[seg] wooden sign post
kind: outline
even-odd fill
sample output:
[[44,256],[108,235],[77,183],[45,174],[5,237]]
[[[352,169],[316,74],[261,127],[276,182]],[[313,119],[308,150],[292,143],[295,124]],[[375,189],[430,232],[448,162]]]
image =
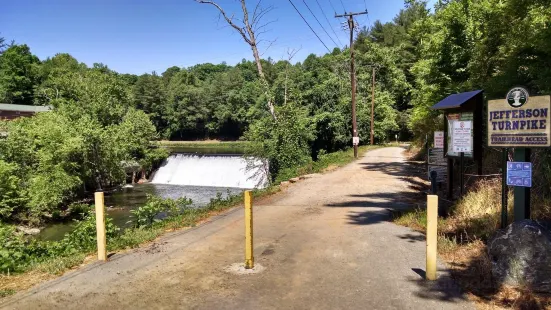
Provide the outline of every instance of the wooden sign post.
[[[509,91],[506,98],[498,100],[489,100],[488,105],[487,125],[488,131],[488,147],[514,148],[514,161],[530,163],[531,148],[551,147],[551,96],[543,96],[529,97],[528,91],[520,87],[515,87]],[[514,186],[514,220],[517,221],[530,218],[530,186],[520,184]],[[506,226],[507,202],[507,188],[504,184],[502,188],[502,227]],[[508,176],[504,173],[508,163],[503,163],[504,174],[502,182],[506,184]],[[503,154],[503,161],[507,160],[507,153]]]

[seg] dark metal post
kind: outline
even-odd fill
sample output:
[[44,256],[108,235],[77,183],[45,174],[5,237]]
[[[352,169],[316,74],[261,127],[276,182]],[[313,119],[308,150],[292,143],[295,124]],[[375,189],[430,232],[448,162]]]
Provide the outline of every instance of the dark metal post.
[[507,181],[506,179],[507,175],[507,169],[508,153],[508,149],[504,148],[502,151],[502,199],[501,222],[501,227],[502,229],[506,227],[508,223],[508,197],[507,192],[508,194]]
[[460,155],[460,198],[462,198],[464,193],[464,152],[461,152]]
[[425,144],[426,160],[426,165],[427,173],[429,170],[429,147],[428,134],[426,134],[425,140]]
[[[525,219],[530,219],[530,188],[526,187],[514,186],[514,220],[519,221]],[[514,160],[520,162],[530,162],[531,149],[527,148],[515,148],[514,153]]]
[[448,157],[447,167],[448,183],[447,198],[450,200],[454,199],[453,198],[453,193],[454,173],[454,161],[453,157],[449,156]]
[[438,194],[437,193],[437,172],[435,171],[431,171],[430,175],[431,183],[431,193],[434,195]]

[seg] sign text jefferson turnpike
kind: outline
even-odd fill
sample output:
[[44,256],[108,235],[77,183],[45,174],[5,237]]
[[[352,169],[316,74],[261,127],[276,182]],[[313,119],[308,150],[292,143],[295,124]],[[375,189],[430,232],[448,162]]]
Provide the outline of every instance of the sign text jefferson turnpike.
[[550,122],[551,110],[551,96],[537,96],[529,98],[526,103],[518,107],[509,103],[506,99],[488,101],[488,115],[487,119],[488,135],[488,146],[499,147],[547,147],[551,146],[551,126]]

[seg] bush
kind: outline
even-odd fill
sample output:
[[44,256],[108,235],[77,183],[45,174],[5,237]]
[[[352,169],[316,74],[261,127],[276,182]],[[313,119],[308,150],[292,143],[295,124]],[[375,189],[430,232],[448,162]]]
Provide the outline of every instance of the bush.
[[276,120],[268,116],[261,119],[252,124],[246,134],[246,139],[251,142],[247,147],[247,153],[255,157],[269,160],[269,171],[273,181],[279,172],[284,169],[299,166],[311,161],[309,144],[314,138],[315,130],[311,120],[307,114],[307,110],[292,103],[288,103],[278,108],[277,113],[278,119]]
[[[75,253],[95,250],[97,243],[96,218],[94,211],[90,211],[82,221],[78,221],[77,225],[73,231],[65,235],[63,239],[58,242],[51,244],[53,245],[49,250],[49,256],[64,256]],[[105,220],[106,236],[108,240],[116,237],[120,229],[112,223],[112,219],[106,216]]]
[[164,213],[165,216],[173,216],[178,214],[183,211],[192,204],[192,200],[185,197],[174,200],[169,198],[165,199],[157,196],[147,195],[147,201],[145,205],[131,211],[134,218],[134,226],[140,228],[152,226],[154,222],[161,221],[157,217]]
[[[57,260],[78,254],[87,253],[95,250],[97,242],[95,212],[89,212],[82,221],[79,221],[75,229],[61,240],[56,242],[38,241],[35,239],[28,238],[17,232],[14,226],[0,225],[0,272],[4,273],[9,272],[18,272],[23,271],[30,265],[48,261],[52,259]],[[115,226],[110,218],[106,218],[106,234],[108,240],[113,240],[118,234],[119,228]]]
[[0,219],[6,219],[10,218],[16,208],[24,204],[24,199],[21,194],[21,181],[16,172],[18,168],[16,164],[4,162],[5,161],[0,160],[0,181]]
[[28,262],[29,258],[27,252],[25,240],[16,232],[15,227],[0,224],[0,241],[2,246],[0,248],[0,272],[4,273],[21,271],[22,262]]

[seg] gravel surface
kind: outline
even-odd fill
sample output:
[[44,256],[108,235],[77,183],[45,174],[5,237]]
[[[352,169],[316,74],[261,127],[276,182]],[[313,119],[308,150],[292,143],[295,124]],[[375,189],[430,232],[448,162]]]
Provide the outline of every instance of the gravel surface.
[[11,309],[251,309],[470,309],[475,308],[457,289],[441,265],[440,280],[428,283],[422,279],[425,266],[425,240],[423,235],[388,222],[390,209],[400,209],[412,207],[407,198],[411,193],[411,184],[403,179],[408,173],[408,165],[404,162],[403,149],[396,146],[370,151],[358,161],[330,173],[314,176],[291,185],[284,191],[254,206],[254,244],[255,262],[265,268],[260,274],[235,274],[227,272],[228,266],[244,262],[244,224],[242,208],[236,208],[196,228],[168,235],[150,246],[114,256],[106,263],[95,263],[8,299],[0,307]]

